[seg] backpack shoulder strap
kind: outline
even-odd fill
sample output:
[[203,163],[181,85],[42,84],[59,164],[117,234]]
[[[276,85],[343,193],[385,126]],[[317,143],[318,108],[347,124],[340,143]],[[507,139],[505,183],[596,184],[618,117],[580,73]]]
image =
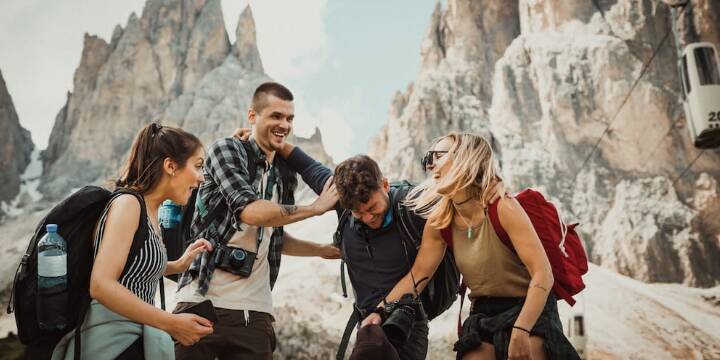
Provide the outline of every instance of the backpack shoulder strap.
[[338,225],[335,232],[333,236],[333,244],[338,247],[342,252],[343,246],[342,231],[349,218],[351,214],[351,211],[347,209],[343,209],[338,218]]
[[291,170],[287,164],[286,160],[279,156],[276,156],[275,163],[278,168],[280,175],[283,190],[282,195],[282,200],[283,204],[291,205],[295,204],[294,193],[298,185],[298,181],[296,173]]
[[440,232],[442,237],[449,249],[452,249],[453,245],[453,238],[452,229],[449,225],[448,227],[441,229]]
[[192,222],[194,221],[195,209],[199,190],[196,188],[192,191],[191,195],[182,210],[182,215],[180,223],[178,227],[177,237],[181,243],[181,249],[184,250],[189,244],[191,236],[191,232]]
[[393,209],[395,216],[401,227],[401,229],[405,236],[411,240],[416,250],[419,248],[422,238],[422,234],[421,230],[417,229],[413,220],[413,212],[406,206],[403,203],[407,196],[414,186],[413,184],[406,180],[394,182],[391,186],[397,188],[393,200]]
[[343,297],[347,298],[347,285],[345,277],[345,271],[346,263],[345,250],[344,243],[342,237],[343,228],[348,221],[351,214],[350,210],[344,208],[339,217],[338,224],[336,231],[333,236],[333,245],[339,248],[341,253],[340,272],[341,287],[343,293]]
[[257,158],[255,154],[254,150],[250,141],[241,141],[247,157],[247,168],[249,176],[250,183],[251,187],[254,182],[257,175]]
[[336,360],[343,360],[346,352],[347,347],[349,343],[350,337],[354,329],[357,325],[360,320],[360,313],[354,305],[353,307],[353,312],[349,318],[342,336],[336,356]]
[[[131,259],[138,254],[148,236],[149,227],[146,208],[143,196],[134,190],[126,188],[119,188],[115,190],[115,193],[134,195],[133,196],[137,199],[140,204],[140,214],[139,225],[134,235],[133,241],[128,255],[128,259]],[[124,272],[128,271],[131,264],[128,260],[123,271]]]
[[513,246],[509,236],[501,224],[499,218],[498,209],[497,209],[499,201],[497,201],[488,205],[488,215],[492,225],[497,235],[500,239],[506,246],[512,250],[514,250],[514,246]]

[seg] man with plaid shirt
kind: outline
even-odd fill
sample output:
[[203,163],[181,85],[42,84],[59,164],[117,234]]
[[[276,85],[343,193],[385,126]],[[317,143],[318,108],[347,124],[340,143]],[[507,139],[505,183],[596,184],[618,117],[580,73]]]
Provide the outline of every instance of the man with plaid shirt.
[[293,192],[297,182],[294,174],[276,153],[283,145],[292,128],[294,117],[293,95],[287,88],[277,83],[268,82],[261,85],[256,89],[248,115],[249,122],[253,127],[253,137],[246,142],[233,137],[217,140],[209,150],[204,166],[205,180],[198,190],[196,209],[191,228],[191,238],[205,238],[213,244],[213,251],[199,256],[187,272],[179,279],[176,312],[208,299],[212,301],[219,319],[212,333],[191,346],[176,345],[176,358],[181,359],[271,359],[275,344],[273,309],[271,291],[277,278],[282,254],[300,256],[317,256],[330,259],[339,257],[338,249],[329,244],[325,245],[299,240],[284,232],[283,226],[314,216],[320,215],[335,207],[337,194],[332,181],[328,181],[321,195],[309,206],[295,206]]

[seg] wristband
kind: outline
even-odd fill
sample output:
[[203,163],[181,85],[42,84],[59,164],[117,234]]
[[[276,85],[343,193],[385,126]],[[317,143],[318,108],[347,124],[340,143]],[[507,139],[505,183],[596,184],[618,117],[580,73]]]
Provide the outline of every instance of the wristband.
[[375,308],[369,313],[374,313],[378,314],[381,318],[381,319],[383,323],[386,319],[386,312],[384,307],[379,307],[379,306]]
[[513,326],[514,329],[517,329],[525,332],[529,335],[530,335],[530,331],[524,328],[517,326]]

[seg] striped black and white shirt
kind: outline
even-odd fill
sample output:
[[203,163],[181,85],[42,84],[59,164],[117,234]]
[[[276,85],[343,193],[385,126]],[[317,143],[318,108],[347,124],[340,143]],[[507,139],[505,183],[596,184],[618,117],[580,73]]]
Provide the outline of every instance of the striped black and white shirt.
[[[154,304],[155,292],[158,287],[160,278],[163,276],[168,261],[166,249],[161,238],[153,228],[148,218],[148,234],[147,239],[142,246],[137,254],[131,258],[128,258],[126,266],[118,281],[122,285],[128,289],[134,294],[144,301],[150,304]],[[94,256],[96,257],[105,227],[105,222],[111,205],[114,200],[122,194],[116,194],[111,199],[102,214],[99,220],[95,235],[94,252]]]

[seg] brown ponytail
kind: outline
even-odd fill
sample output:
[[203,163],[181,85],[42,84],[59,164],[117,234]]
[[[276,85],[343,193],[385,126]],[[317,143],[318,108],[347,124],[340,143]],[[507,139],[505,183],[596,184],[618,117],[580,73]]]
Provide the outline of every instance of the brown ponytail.
[[178,128],[163,126],[154,122],[142,128],[134,139],[127,161],[121,170],[119,178],[115,182],[115,187],[127,187],[132,188],[142,194],[147,193],[155,187],[162,177],[164,159],[169,158],[175,162],[179,168],[183,168],[189,158],[203,145],[196,136]]

